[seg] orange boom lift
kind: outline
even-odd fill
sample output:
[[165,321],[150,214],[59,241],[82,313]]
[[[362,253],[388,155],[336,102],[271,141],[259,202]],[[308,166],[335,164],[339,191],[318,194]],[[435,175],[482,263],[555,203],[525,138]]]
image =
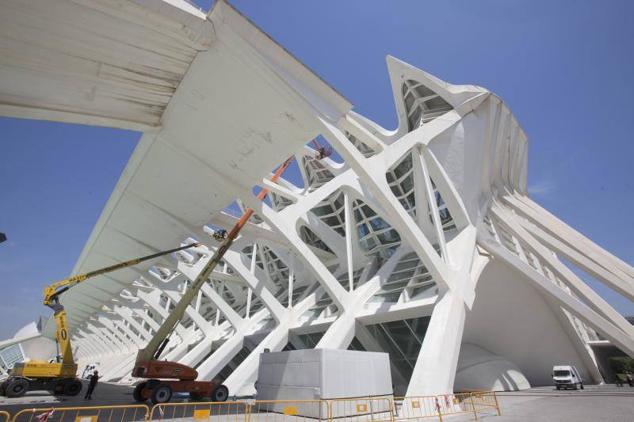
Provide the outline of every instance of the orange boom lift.
[[[213,271],[242,229],[254,212],[251,208],[247,208],[228,234],[223,231],[221,236],[215,237],[222,241],[219,247],[174,308],[163,322],[153,337],[144,349],[140,349],[137,355],[135,364],[131,376],[147,379],[137,385],[134,391],[134,398],[138,401],[150,400],[153,404],[168,402],[174,392],[188,392],[191,398],[196,399],[207,397],[215,401],[225,401],[229,394],[227,387],[213,381],[197,381],[198,373],[194,368],[175,362],[159,360],[161,354],[169,341],[169,337],[184,315],[186,308],[196,296]],[[277,181],[293,160],[292,155],[277,169],[271,178],[273,182]],[[270,190],[262,188],[257,197],[261,201],[265,199]]]

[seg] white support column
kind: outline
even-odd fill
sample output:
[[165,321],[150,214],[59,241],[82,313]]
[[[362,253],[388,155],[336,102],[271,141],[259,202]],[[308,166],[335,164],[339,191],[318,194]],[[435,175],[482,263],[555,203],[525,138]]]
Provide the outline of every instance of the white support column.
[[466,311],[464,302],[461,296],[451,291],[447,291],[439,300],[435,306],[407,389],[406,397],[447,394],[453,392],[453,387],[464,327]]
[[[253,243],[251,260],[250,267],[250,272],[254,277],[257,263],[257,243]],[[245,318],[250,318],[250,313],[252,298],[253,291],[249,286],[247,296],[246,313]]]
[[238,327],[233,335],[226,340],[218,349],[197,368],[199,375],[199,379],[213,379],[222,369],[226,364],[230,362],[233,358],[243,347],[245,335],[255,326],[261,322],[269,313],[265,310],[260,310],[247,322]]
[[110,346],[106,345],[100,337],[96,335],[85,325],[84,324],[84,328],[78,328],[77,330],[78,334],[82,335],[91,345],[93,347],[99,350],[98,355],[103,355],[112,353],[112,350]]
[[491,208],[492,214],[499,218],[501,223],[516,236],[529,245],[537,256],[548,264],[559,278],[565,281],[567,285],[591,307],[596,312],[602,315],[611,321],[628,335],[634,339],[634,327],[626,319],[580,279],[567,267],[552,255],[549,250],[535,239],[523,228],[520,218],[505,210],[500,206],[496,205]]
[[77,330],[77,337],[79,341],[80,347],[88,351],[87,355],[95,357],[99,356],[103,353],[103,349],[102,349],[96,344],[90,340],[84,332]]
[[294,277],[294,271],[292,266],[289,266],[288,288],[288,303],[287,308],[292,309],[293,307],[293,299]]
[[124,352],[126,351],[122,346],[103,325],[91,319],[87,326],[89,328],[99,337],[107,344],[109,345],[111,349],[113,354]]
[[[132,350],[141,346],[134,335],[123,323],[117,324],[111,319],[103,315],[98,315],[97,317],[98,321],[102,324],[111,332],[116,333],[117,337],[121,340],[128,350]],[[118,331],[117,327],[121,329],[124,333],[118,332]],[[130,341],[125,336],[125,335],[130,336]]]
[[225,381],[226,384],[230,391],[235,391],[239,395],[251,395],[255,394],[254,384],[256,380],[259,361],[259,356],[265,348],[271,351],[281,351],[289,341],[289,331],[290,327],[297,323],[297,317],[301,315],[311,307],[315,302],[309,298],[306,298],[294,307],[294,312],[290,312],[286,314],[284,319],[269,333],[247,357],[232,373]]
[[[417,148],[417,154],[418,162],[420,166],[425,187],[426,197],[432,216],[432,220],[434,225],[436,237],[439,243],[442,258],[445,263],[449,263],[450,260],[447,254],[446,242],[437,204],[437,202],[427,166],[427,165],[421,151]],[[424,213],[424,208],[419,205],[418,211],[422,214]]]
[[364,285],[358,288],[354,300],[350,304],[348,308],[340,314],[336,321],[333,322],[319,341],[315,348],[330,349],[343,349],[347,348],[353,339],[355,334],[355,330],[356,318],[361,309],[380,287],[381,281],[386,279],[393,272],[395,267],[405,253],[405,248],[402,247],[397,250],[379,270],[372,279],[367,281]]
[[352,207],[350,203],[349,194],[346,190],[344,193],[345,230],[346,252],[347,269],[349,285],[349,290],[351,293],[354,289],[353,282],[354,273],[353,260],[352,246],[353,238],[352,230],[353,232],[353,218]]
[[[159,297],[162,290],[156,289],[149,293],[143,291],[139,289],[137,293],[137,297],[141,299],[146,303],[147,303],[154,313],[158,314],[163,320],[166,319],[169,313],[165,308],[160,305]],[[176,325],[174,332],[175,331],[180,338],[186,337],[186,333],[184,328],[180,323]],[[156,330],[161,326],[154,321],[153,329]]]
[[225,384],[233,394],[240,396],[254,395],[256,392],[254,386],[257,376],[257,371],[259,363],[259,356],[266,348],[272,351],[280,351],[288,342],[288,323],[284,322],[276,327],[270,332],[266,336],[250,353],[247,357],[231,374],[223,383]]
[[[612,288],[634,301],[634,268],[609,253],[558,219],[533,201],[526,197],[518,195],[509,195],[502,198],[506,203],[552,237],[577,253],[570,257],[581,256],[592,262],[597,266],[603,268],[598,277]],[[593,266],[588,266],[587,271],[592,272]],[[563,247],[562,252],[567,251]]]
[[340,308],[344,308],[346,300],[348,300],[349,294],[340,284],[327,268],[308,246],[304,243],[296,232],[295,227],[285,221],[271,208],[262,202],[257,200],[249,194],[242,200],[272,227],[276,229],[280,235],[288,241],[291,247],[313,275],[327,292],[335,304]]
[[505,262],[518,271],[529,280],[542,292],[548,295],[562,307],[570,312],[596,331],[600,333],[623,351],[629,355],[634,357],[634,339],[626,334],[610,322],[595,312],[589,307],[567,293],[558,286],[536,271],[490,238],[482,237],[479,242],[487,251]]
[[130,346],[123,335],[108,321],[102,321],[98,316],[94,316],[95,320],[92,322],[97,326],[99,326],[103,333],[107,335],[116,345],[123,353],[127,352]]
[[[212,329],[211,324],[207,321],[190,305],[186,309],[185,315],[190,318],[193,322],[200,330],[204,332]],[[183,296],[174,290],[167,290],[167,289],[163,291],[174,303],[178,302],[181,298]]]
[[101,343],[105,346],[107,350],[107,354],[115,354],[124,352],[120,347],[102,333],[100,328],[94,325],[94,321],[88,321],[86,324],[86,329],[101,341]]
[[[453,287],[457,276],[453,270],[443,262],[416,223],[393,195],[385,178],[384,170],[376,171],[372,163],[376,163],[381,170],[383,166],[378,164],[382,158],[382,153],[366,160],[361,153],[352,145],[338,128],[322,118],[318,118],[323,128],[323,135],[336,149],[350,167],[354,170],[374,196],[375,200],[380,204],[387,216],[390,223],[415,251],[437,283],[444,289]],[[474,291],[465,291],[465,298],[470,304],[474,301]]]
[[433,222],[430,222],[424,204],[428,203],[427,185],[424,182],[424,174],[421,165],[417,162],[424,159],[417,149],[413,149],[410,153],[412,160],[413,169],[414,187],[415,203],[417,208],[416,217],[416,221],[419,227],[425,236],[432,239],[434,237],[435,229]]
[[195,305],[194,307],[196,312],[200,313],[200,308],[202,301],[202,293],[203,292],[199,291],[196,298]]

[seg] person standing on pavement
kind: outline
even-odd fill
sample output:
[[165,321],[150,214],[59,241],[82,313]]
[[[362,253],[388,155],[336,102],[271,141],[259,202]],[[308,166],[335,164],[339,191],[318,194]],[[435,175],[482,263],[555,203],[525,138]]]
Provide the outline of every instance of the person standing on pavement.
[[90,377],[88,388],[85,395],[84,399],[90,399],[92,398],[92,394],[97,384],[99,378],[97,369]]

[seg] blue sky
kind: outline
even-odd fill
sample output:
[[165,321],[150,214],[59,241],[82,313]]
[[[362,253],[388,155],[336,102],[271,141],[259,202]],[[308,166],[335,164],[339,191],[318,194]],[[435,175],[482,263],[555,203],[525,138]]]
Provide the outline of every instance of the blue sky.
[[[355,104],[354,109],[390,129],[397,125],[384,57],[389,53],[452,83],[480,84],[504,98],[529,136],[529,189],[534,199],[575,228],[631,264],[634,260],[632,213],[634,209],[634,186],[632,166],[634,147],[631,128],[634,92],[634,25],[630,24],[634,11],[633,1],[518,1],[499,0],[469,1],[276,1],[266,2],[233,0],[234,5]],[[11,336],[18,328],[48,311],[41,304],[41,290],[48,282],[68,276],[139,137],[138,133],[105,128],[0,118],[0,229],[10,240],[0,245],[0,281],[4,291],[0,304],[0,339]],[[634,314],[634,304],[599,284],[589,282],[622,313]],[[210,1],[199,1],[206,10]]]

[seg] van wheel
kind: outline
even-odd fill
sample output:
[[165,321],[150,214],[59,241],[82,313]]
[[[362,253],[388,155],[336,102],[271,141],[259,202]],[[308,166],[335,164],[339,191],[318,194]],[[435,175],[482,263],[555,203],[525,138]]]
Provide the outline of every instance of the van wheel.
[[562,388],[560,386],[556,386],[556,389],[559,390]]

